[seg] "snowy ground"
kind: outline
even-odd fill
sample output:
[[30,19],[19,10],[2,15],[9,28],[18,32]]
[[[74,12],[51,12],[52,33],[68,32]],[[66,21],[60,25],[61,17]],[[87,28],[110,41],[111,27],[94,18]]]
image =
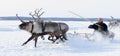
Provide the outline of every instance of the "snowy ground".
[[27,45],[23,46],[20,45],[27,40],[30,36],[31,35],[27,32],[19,29],[18,26],[21,22],[17,21],[0,21],[0,56],[120,56],[120,32],[119,34],[120,29],[119,28],[111,29],[111,32],[112,30],[115,34],[115,37],[113,41],[106,40],[99,37],[99,34],[95,39],[98,41],[89,41],[84,37],[82,33],[91,33],[94,31],[92,30],[87,28],[89,24],[93,24],[89,22],[68,21],[62,21],[68,24],[70,28],[67,34],[69,40],[64,43],[61,42],[60,44],[53,44],[49,41],[47,40],[47,36],[45,36],[46,38],[46,40],[41,40],[41,38],[39,38],[36,49],[34,46],[34,41],[30,41]]

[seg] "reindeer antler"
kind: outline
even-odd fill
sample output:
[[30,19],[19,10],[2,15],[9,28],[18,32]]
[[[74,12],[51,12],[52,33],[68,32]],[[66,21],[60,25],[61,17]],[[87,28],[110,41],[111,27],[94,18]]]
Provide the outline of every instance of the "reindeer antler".
[[18,15],[17,13],[16,16],[22,23],[24,22]]
[[114,17],[112,16],[110,16],[112,19],[113,21]]
[[39,9],[36,9],[34,12],[34,14],[30,13],[28,14],[31,16],[36,20],[38,19],[38,20],[42,19],[40,18],[41,16],[44,12],[44,11],[40,13],[40,12],[42,9],[43,8]]
[[34,16],[36,15],[31,13],[33,12],[29,13],[30,17],[31,15],[33,19],[36,20],[36,18]]

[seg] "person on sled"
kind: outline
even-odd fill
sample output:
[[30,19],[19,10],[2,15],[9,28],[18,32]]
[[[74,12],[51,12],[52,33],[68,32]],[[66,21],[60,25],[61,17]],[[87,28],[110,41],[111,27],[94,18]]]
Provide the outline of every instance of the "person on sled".
[[108,29],[107,25],[103,22],[102,18],[98,18],[98,22],[93,24],[94,25],[91,25],[87,28],[91,28],[94,29],[94,30],[99,32],[103,34],[103,35],[107,35],[108,31]]
[[108,36],[109,38],[113,38],[114,37],[114,33],[109,31],[108,30],[108,26],[103,22],[102,18],[98,18],[98,22],[93,24],[94,25],[89,25],[88,28],[93,29],[96,31],[100,32],[103,36]]

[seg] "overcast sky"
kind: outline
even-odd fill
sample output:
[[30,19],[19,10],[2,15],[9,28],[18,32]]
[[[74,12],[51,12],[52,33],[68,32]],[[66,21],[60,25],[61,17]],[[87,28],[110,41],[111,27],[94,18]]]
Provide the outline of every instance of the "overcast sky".
[[42,10],[46,12],[41,16],[44,17],[78,17],[74,15],[68,12],[68,11],[72,11],[80,15],[80,16],[87,17],[105,17],[109,18],[111,16],[118,18],[119,17],[120,19],[120,0],[0,0],[0,16],[15,16],[16,12],[17,13],[21,16],[29,16],[29,12],[33,11],[38,8],[42,8],[44,9]]

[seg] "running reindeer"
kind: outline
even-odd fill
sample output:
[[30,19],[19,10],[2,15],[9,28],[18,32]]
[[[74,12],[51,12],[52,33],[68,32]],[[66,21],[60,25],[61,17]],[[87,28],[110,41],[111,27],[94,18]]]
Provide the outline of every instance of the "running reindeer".
[[[49,40],[53,41],[54,44],[56,40],[61,39],[62,41],[67,40],[66,34],[69,28],[67,24],[63,23],[51,22],[45,22],[41,20],[40,21],[40,16],[44,13],[43,11],[40,15],[39,13],[41,9],[37,11],[35,9],[35,14],[31,14],[30,12],[30,15],[36,20],[34,21],[25,22],[19,18],[17,14],[16,15],[22,23],[19,25],[19,28],[26,31],[30,32],[32,36],[25,42],[22,44],[22,46],[26,44],[33,39],[35,40],[35,45],[34,46],[36,47],[38,37],[41,36],[43,37],[43,35],[48,35],[46,34],[50,35],[48,39]],[[53,37],[51,38],[56,37],[56,39],[51,39],[49,38]],[[35,18],[36,15],[37,18]]]
[[110,23],[108,25],[110,28],[111,30],[113,27],[117,27],[120,26],[120,21],[118,20],[114,20],[114,19],[111,15],[112,20],[108,22]]

